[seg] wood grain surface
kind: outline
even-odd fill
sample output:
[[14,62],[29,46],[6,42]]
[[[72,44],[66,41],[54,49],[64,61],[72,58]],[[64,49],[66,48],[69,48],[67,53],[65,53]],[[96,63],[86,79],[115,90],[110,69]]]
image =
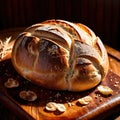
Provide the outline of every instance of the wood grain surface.
[[[120,76],[119,78],[120,70],[120,53],[117,51],[113,49],[108,46],[106,46],[106,48],[108,52],[110,64],[110,69],[108,74],[106,78],[101,84],[106,85],[113,89],[113,94],[109,96],[105,96],[101,94],[98,93],[97,87],[88,91],[83,92],[79,92],[73,93],[75,92],[61,91],[54,91],[45,89],[32,84],[24,79],[20,76],[17,73],[14,69],[11,63],[10,59],[0,62],[0,99],[1,105],[0,110],[2,114],[1,115],[2,120],[8,120],[23,119],[23,118],[27,120],[43,120],[43,118],[46,120],[50,119],[54,120],[75,120],[73,119],[84,120],[91,119],[100,120],[107,119],[111,114],[117,118],[120,114],[119,115],[120,109]],[[50,113],[45,111],[45,106],[49,101],[53,101],[58,102],[65,104],[65,105],[67,109],[64,113],[54,112],[50,112]],[[27,102],[19,98],[19,92],[22,90],[29,90],[29,89],[34,91],[38,94],[38,99],[34,102]],[[4,87],[4,84],[10,76],[16,79],[20,82],[20,86],[18,88],[12,89],[8,89]],[[77,100],[82,97],[87,96],[85,95],[90,95],[93,99],[93,101],[89,104],[85,106],[82,106],[78,104]],[[16,32],[14,29],[13,31],[9,30],[9,32],[3,32],[4,34],[0,33],[1,34],[0,39],[5,39],[5,37],[13,36],[12,40],[13,39],[17,36],[17,34],[23,30],[24,29],[17,30],[16,28]],[[70,102],[74,103],[74,106],[69,107],[68,102]],[[9,109],[9,111],[8,111],[3,110],[5,109],[3,105]],[[56,93],[57,95],[59,92],[60,96],[56,98]],[[15,114],[16,116],[13,115]],[[6,116],[8,115],[9,117]]]

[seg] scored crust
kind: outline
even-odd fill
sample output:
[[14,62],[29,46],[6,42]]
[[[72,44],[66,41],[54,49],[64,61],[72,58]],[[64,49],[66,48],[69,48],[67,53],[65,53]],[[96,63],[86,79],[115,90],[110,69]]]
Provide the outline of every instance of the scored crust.
[[94,87],[100,83],[104,78],[106,75],[108,71],[109,66],[107,53],[105,48],[102,42],[99,37],[97,37],[91,29],[84,25],[79,23],[74,23],[62,20],[50,20],[34,25],[33,25],[29,27],[22,33],[18,36],[13,47],[12,54],[12,62],[14,67],[20,75],[27,79],[36,84],[47,88],[61,90],[80,91],[87,90]]

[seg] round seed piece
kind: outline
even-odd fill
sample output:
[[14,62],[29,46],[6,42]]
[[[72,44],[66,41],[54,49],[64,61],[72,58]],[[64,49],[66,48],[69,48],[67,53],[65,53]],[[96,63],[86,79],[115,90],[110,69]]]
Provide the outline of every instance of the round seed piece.
[[19,95],[20,97],[21,98],[28,101],[35,101],[37,98],[37,96],[35,92],[28,90],[30,91],[26,91],[24,90],[22,91],[21,91]]
[[61,112],[65,112],[66,111],[66,107],[62,104],[58,103],[57,105],[56,103],[57,110]]
[[78,102],[83,105],[87,105],[88,104],[92,101],[92,97],[91,96],[88,96],[78,99]]
[[110,87],[101,85],[99,87],[98,85],[98,90],[101,94],[105,95],[109,95],[113,93],[113,91]]
[[8,88],[14,88],[19,86],[19,82],[16,80],[12,78],[9,78],[4,84],[5,87]]
[[53,111],[51,112],[56,111],[57,107],[56,109],[56,103],[54,102],[50,102],[48,103],[47,103],[46,107],[45,107],[47,111]]

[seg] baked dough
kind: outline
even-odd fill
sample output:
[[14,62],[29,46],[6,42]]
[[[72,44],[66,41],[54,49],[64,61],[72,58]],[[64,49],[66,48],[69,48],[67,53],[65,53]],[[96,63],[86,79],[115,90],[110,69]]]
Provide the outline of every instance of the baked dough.
[[36,24],[29,27],[22,33],[18,36],[13,47],[12,52],[12,62],[14,67],[20,75],[35,84],[42,86],[46,88],[58,90],[81,91],[87,90],[92,88],[99,84],[105,77],[107,75],[109,67],[108,56],[105,48],[102,42],[99,37],[97,37],[93,31],[91,29],[84,25],[79,23],[74,23],[62,20],[48,20],[41,23]]

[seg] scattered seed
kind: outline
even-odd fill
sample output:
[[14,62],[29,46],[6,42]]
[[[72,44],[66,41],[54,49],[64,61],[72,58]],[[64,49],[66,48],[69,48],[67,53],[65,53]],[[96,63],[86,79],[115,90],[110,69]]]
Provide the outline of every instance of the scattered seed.
[[109,95],[113,93],[113,90],[107,86],[100,85],[99,87],[98,85],[98,90],[101,94],[105,95]]
[[99,101],[102,102],[102,98],[101,97]]
[[19,86],[19,82],[16,80],[12,78],[9,78],[4,84],[5,87],[8,88],[14,88]]
[[63,112],[65,112],[66,111],[66,107],[62,104],[58,103],[56,105],[58,111]]
[[88,104],[92,101],[92,97],[91,96],[88,96],[78,99],[78,102],[83,105],[87,105]]
[[65,112],[66,110],[66,106],[65,108],[64,104],[54,102],[50,102],[48,103],[47,103],[45,108],[46,108],[47,111],[49,111],[53,112],[57,110],[60,112]]
[[45,107],[47,111],[52,111],[50,112],[56,111],[57,107],[56,109],[56,103],[54,102],[51,102],[47,103],[46,107]]
[[24,90],[19,93],[20,98],[21,98],[28,101],[35,101],[37,98],[37,96],[35,92],[29,90],[27,91]]

